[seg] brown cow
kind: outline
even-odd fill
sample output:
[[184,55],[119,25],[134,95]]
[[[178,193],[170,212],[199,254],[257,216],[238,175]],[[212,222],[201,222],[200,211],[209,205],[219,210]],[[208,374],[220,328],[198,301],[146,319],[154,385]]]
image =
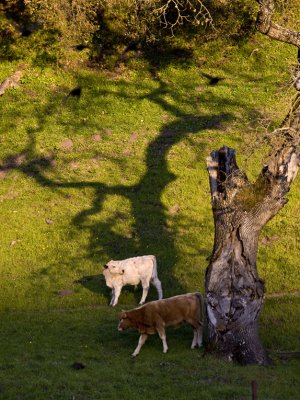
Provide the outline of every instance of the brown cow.
[[131,327],[136,328],[140,334],[138,345],[132,355],[134,357],[138,355],[149,334],[154,334],[157,332],[163,343],[163,352],[166,353],[168,349],[166,338],[165,327],[172,326],[180,326],[184,321],[193,327],[194,335],[191,348],[202,345],[202,326],[203,312],[202,314],[203,304],[201,293],[187,293],[189,294],[180,295],[147,303],[137,308],[127,311],[120,312],[120,319],[118,327],[118,331],[123,331]]

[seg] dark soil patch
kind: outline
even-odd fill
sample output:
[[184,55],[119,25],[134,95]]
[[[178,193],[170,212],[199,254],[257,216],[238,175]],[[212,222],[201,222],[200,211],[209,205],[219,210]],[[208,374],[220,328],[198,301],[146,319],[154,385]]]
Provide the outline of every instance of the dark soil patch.
[[59,291],[58,292],[58,296],[63,297],[68,296],[74,294],[74,291],[72,290],[67,289],[63,289]]

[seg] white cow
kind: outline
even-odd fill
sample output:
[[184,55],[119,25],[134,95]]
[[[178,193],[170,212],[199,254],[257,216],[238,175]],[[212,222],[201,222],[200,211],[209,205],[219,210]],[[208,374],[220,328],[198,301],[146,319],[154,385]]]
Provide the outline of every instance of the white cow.
[[141,282],[143,288],[143,292],[141,300],[139,304],[143,304],[145,301],[148,293],[150,282],[156,287],[159,299],[162,299],[163,296],[161,283],[157,274],[157,264],[156,257],[152,255],[140,256],[118,261],[112,260],[107,263],[104,267],[103,273],[108,287],[112,288],[112,298],[110,303],[111,307],[116,305],[121,292],[122,287],[128,284],[131,285],[136,285]]

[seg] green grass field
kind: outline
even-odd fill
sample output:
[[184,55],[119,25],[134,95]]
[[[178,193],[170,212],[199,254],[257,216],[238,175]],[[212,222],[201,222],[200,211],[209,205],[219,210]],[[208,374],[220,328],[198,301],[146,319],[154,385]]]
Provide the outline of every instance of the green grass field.
[[[160,340],[155,336],[150,337],[137,358],[133,359],[129,356],[136,346],[138,335],[134,332],[119,333],[116,328],[117,313],[122,307],[112,310],[104,306],[67,310],[59,310],[44,312],[8,312],[3,318],[3,327],[0,338],[1,349],[1,399],[101,399],[105,398],[114,399],[121,397],[125,399],[155,398],[161,396],[167,399],[251,399],[251,380],[257,381],[259,399],[297,399],[299,394],[298,374],[299,370],[299,361],[276,358],[276,349],[293,350],[298,340],[292,317],[298,317],[295,311],[287,318],[288,301],[280,302],[274,300],[266,302],[266,313],[276,307],[276,318],[263,318],[263,338],[269,338],[267,345],[273,348],[274,365],[268,368],[255,366],[240,367],[203,355],[203,351],[191,350],[192,330],[188,327],[168,331],[169,353],[163,354]],[[280,320],[285,333],[270,333],[270,323],[276,331],[279,327]],[[73,368],[74,362],[81,363],[85,368],[77,370]]]
[[[266,282],[267,294],[276,294],[280,297],[267,297],[261,318],[261,339],[275,361],[271,367],[238,367],[203,355],[203,351],[189,349],[192,335],[188,327],[168,332],[170,352],[163,356],[159,338],[151,337],[136,360],[129,358],[139,338],[135,332],[118,333],[116,329],[119,310],[136,306],[141,294],[140,288],[124,288],[117,309],[108,308],[110,293],[101,274],[102,265],[110,259],[120,259],[143,254],[156,254],[165,297],[196,290],[204,293],[204,275],[213,243],[213,223],[205,159],[211,151],[225,145],[236,148],[239,166],[254,180],[269,150],[263,138],[285,117],[292,97],[289,72],[296,59],[296,52],[288,46],[256,36],[247,45],[222,47],[203,45],[193,61],[186,59],[164,59],[161,63],[132,59],[127,66],[112,72],[89,69],[38,68],[29,64],[18,88],[8,90],[0,99],[0,250],[0,305],[1,319],[0,342],[0,399],[139,399],[143,398],[186,399],[251,399],[250,383],[253,379],[258,383],[258,400],[298,399],[299,393],[299,359],[283,359],[281,351],[299,351],[299,297],[292,294],[299,290],[299,176],[288,195],[289,203],[262,231],[258,259],[259,274]],[[19,64],[1,61],[0,82],[17,69]],[[215,86],[209,86],[201,71],[222,76],[224,80]],[[66,96],[76,85],[82,88],[81,98]],[[86,366],[81,371],[72,368],[73,362],[81,362]],[[155,299],[157,295],[152,287],[148,300]],[[197,60],[205,63],[200,69]]]

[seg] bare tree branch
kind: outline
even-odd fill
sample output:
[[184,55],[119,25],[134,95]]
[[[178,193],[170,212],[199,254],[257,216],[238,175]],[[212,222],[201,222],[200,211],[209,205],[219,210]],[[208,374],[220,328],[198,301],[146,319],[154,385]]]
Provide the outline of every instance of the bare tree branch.
[[256,25],[257,30],[262,33],[266,35],[272,39],[280,41],[294,45],[300,48],[300,32],[288,29],[281,26],[272,22],[272,18],[275,10],[274,0],[256,0],[260,5],[260,9],[257,16]]
[[[213,19],[209,11],[206,7],[201,0],[168,0],[163,2],[164,4],[157,8],[153,11],[162,21],[164,27],[170,29],[173,35],[173,30],[176,26],[181,25],[185,22],[188,22],[197,25],[203,24],[204,25],[212,25]],[[169,13],[172,9],[173,18],[170,20]]]

